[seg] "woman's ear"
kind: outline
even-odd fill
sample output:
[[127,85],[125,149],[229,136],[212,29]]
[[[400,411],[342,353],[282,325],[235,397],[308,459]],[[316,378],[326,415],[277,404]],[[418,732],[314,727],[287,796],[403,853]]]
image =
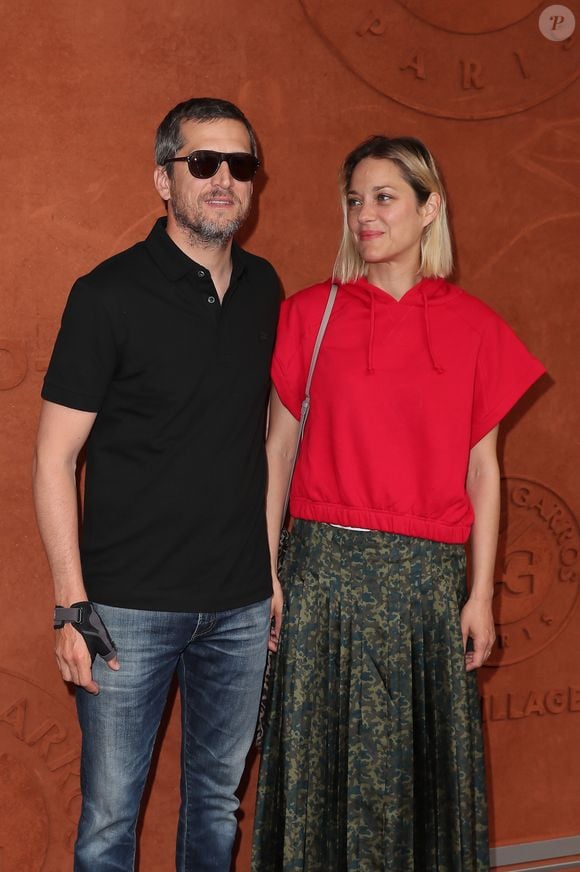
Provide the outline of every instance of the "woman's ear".
[[424,226],[428,226],[436,218],[439,213],[441,205],[441,195],[436,192],[432,192],[425,203],[421,208],[424,220]]

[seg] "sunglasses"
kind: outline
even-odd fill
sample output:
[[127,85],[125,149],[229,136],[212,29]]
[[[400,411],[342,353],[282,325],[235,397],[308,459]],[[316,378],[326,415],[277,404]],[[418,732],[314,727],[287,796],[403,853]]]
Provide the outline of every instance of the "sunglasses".
[[186,156],[170,158],[164,161],[164,165],[173,162],[186,162],[191,175],[199,179],[208,179],[216,174],[222,162],[226,162],[233,178],[242,182],[251,181],[260,165],[259,160],[252,154],[243,152],[223,153],[210,150],[196,150]]

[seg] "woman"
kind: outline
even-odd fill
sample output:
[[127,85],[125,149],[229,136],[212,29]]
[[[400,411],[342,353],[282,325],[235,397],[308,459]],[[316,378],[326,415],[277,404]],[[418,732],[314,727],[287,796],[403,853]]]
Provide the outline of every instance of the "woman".
[[[333,275],[340,287],[313,374],[310,413],[292,483],[290,510],[296,520],[283,572],[284,614],[261,764],[253,860],[253,872],[382,872],[480,872],[488,869],[485,778],[475,669],[485,663],[494,643],[492,593],[499,510],[499,473],[495,446],[499,421],[543,371],[506,324],[484,304],[445,281],[453,266],[444,191],[432,156],[419,140],[374,136],[349,153],[342,170],[344,233]],[[271,554],[275,555],[306,377],[330,282],[306,289],[284,302],[275,352],[268,446],[269,471],[268,516]],[[472,554],[471,592],[466,595],[464,543],[470,535]],[[281,588],[274,572],[276,611],[273,646],[280,628]]]

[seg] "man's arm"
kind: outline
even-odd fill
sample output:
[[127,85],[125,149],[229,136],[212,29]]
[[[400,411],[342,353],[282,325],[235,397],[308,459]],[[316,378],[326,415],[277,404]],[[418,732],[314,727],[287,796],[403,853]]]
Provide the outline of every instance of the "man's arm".
[[268,483],[266,507],[267,522],[273,584],[272,615],[274,622],[270,637],[269,646],[271,650],[276,650],[282,621],[283,594],[277,574],[277,560],[283,509],[299,430],[299,423],[282,403],[275,388],[273,386],[270,399],[268,433],[266,444],[268,464]]
[[492,609],[494,582],[494,571],[498,534],[500,503],[500,478],[496,448],[498,427],[495,427],[471,449],[466,483],[466,487],[474,512],[474,522],[471,537],[472,565],[472,582],[470,596],[460,615],[465,649],[468,636],[473,640],[473,651],[466,652],[466,667],[468,671],[481,666],[489,656],[495,640],[495,632]]
[[[78,537],[78,522],[76,468],[79,453],[87,439],[97,414],[81,411],[44,401],[42,407],[33,466],[33,490],[38,524],[54,582],[56,604],[66,607],[87,599],[81,568]],[[83,687],[92,694],[98,692],[98,685],[92,679],[90,654],[83,637],[67,622],[61,630],[56,631],[56,657],[63,679]],[[119,669],[117,658],[107,663],[112,669]]]

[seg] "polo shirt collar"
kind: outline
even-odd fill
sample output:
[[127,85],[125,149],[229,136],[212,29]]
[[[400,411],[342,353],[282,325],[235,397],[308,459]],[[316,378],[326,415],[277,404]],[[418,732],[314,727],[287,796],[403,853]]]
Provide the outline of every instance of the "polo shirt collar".
[[[164,274],[171,281],[177,281],[193,270],[208,269],[193,260],[178,247],[169,236],[166,230],[167,218],[162,216],[156,222],[146,240],[146,246],[151,256]],[[239,278],[246,268],[244,253],[234,240],[232,247],[232,283]]]

